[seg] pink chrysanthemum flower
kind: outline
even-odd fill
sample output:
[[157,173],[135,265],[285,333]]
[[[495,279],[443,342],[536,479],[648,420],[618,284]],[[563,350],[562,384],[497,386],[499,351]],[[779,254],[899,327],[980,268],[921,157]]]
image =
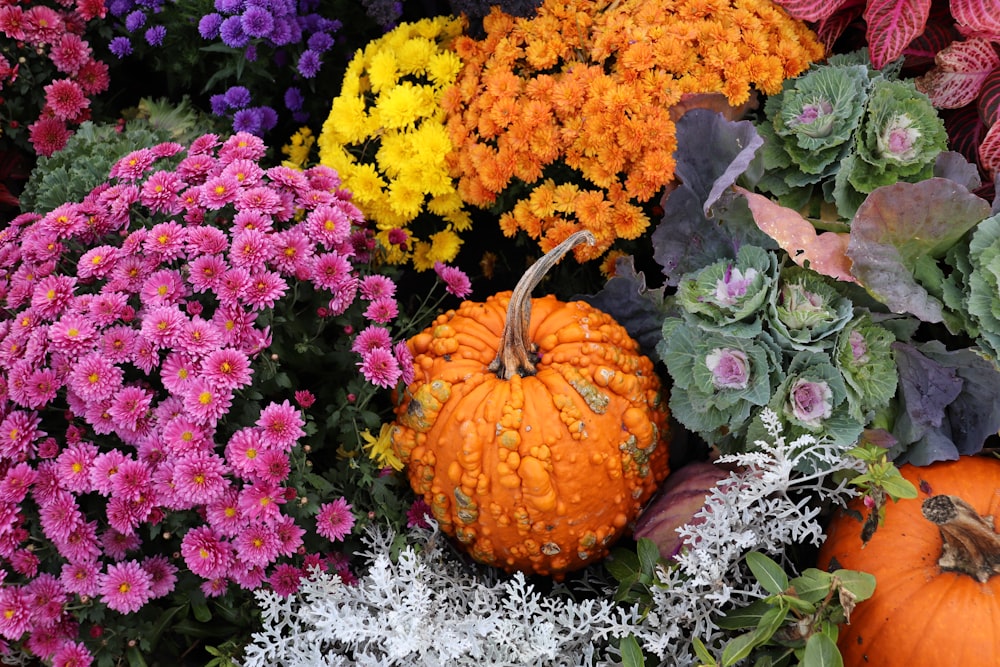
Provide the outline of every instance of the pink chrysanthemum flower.
[[64,564],[61,569],[60,580],[67,592],[85,596],[96,596],[98,592],[98,565],[96,560],[86,561],[81,560]]
[[286,480],[290,472],[290,465],[287,453],[279,450],[264,450],[256,457],[252,468],[253,478],[276,484],[278,484]]
[[87,404],[84,417],[96,434],[103,435],[109,434],[114,432],[116,426],[115,421],[110,411],[111,403],[111,399]]
[[385,388],[394,387],[401,377],[402,373],[396,358],[390,350],[385,348],[375,348],[363,355],[362,361],[358,364],[363,376],[372,384]]
[[226,578],[222,577],[206,581],[200,585],[200,590],[202,591],[206,598],[214,598],[224,595],[228,587],[228,582]]
[[281,403],[271,403],[264,408],[256,422],[256,426],[261,430],[264,442],[267,446],[288,450],[295,444],[297,440],[305,436],[305,432],[302,427],[305,423],[298,409],[291,405],[289,401],[285,400]]
[[91,667],[94,659],[93,655],[83,643],[67,640],[60,645],[52,655],[52,667]]
[[282,488],[274,484],[263,482],[257,482],[245,487],[240,492],[238,500],[238,506],[246,518],[251,521],[257,521],[268,523],[275,521],[280,515],[280,505],[286,501]]
[[208,503],[220,496],[228,486],[228,482],[225,477],[226,469],[224,461],[217,455],[211,452],[196,451],[179,457],[175,462],[173,470],[172,480],[178,494],[189,502],[191,506]]
[[245,211],[252,211],[269,216],[279,214],[284,206],[284,202],[279,194],[269,187],[260,186],[247,188],[239,192],[236,198],[236,206]]
[[63,542],[55,541],[54,543],[60,555],[70,562],[88,562],[95,561],[101,555],[101,549],[97,537],[97,525],[95,521],[78,524]]
[[334,297],[328,302],[328,308],[330,316],[336,316],[343,313],[354,303],[357,292],[357,281],[352,275],[348,280],[339,285],[334,288]]
[[225,449],[225,457],[236,473],[242,477],[247,478],[255,474],[255,467],[257,459],[266,446],[263,435],[258,429],[248,427],[237,430],[230,438]]
[[351,350],[357,354],[364,355],[377,348],[389,348],[392,344],[392,339],[391,334],[388,329],[378,326],[372,325],[359,332],[352,343]]
[[272,250],[270,238],[266,233],[256,229],[245,229],[234,234],[229,253],[229,258],[233,265],[253,271],[263,267],[272,255]]
[[18,410],[12,410],[0,423],[0,456],[12,460],[17,460],[27,456],[36,440],[46,434],[38,429],[41,421],[37,413]]
[[46,97],[46,104],[56,118],[67,121],[73,121],[89,106],[90,102],[77,83],[71,79],[58,79],[43,87]]
[[229,239],[225,232],[215,227],[207,226],[188,227],[187,238],[187,252],[190,257],[196,257],[203,254],[216,255],[224,252],[229,246]]
[[23,586],[6,585],[0,589],[0,635],[12,641],[18,640],[29,629],[31,622],[31,597]]
[[393,348],[393,352],[401,371],[401,380],[406,386],[413,382],[415,377],[414,370],[414,360],[413,355],[406,341],[398,341]]
[[267,578],[266,569],[262,566],[237,559],[230,571],[229,575],[242,589],[250,591],[255,590],[261,587]]
[[398,305],[395,299],[390,297],[383,297],[371,302],[362,315],[367,318],[377,323],[386,324],[395,319],[399,313]]
[[219,175],[209,178],[200,188],[200,200],[201,205],[210,210],[217,210],[234,201],[240,186],[239,182],[235,177]]
[[40,503],[39,516],[43,533],[53,541],[65,541],[68,537],[80,524],[84,523],[84,516],[73,494],[61,489],[44,503]]
[[140,295],[144,303],[148,306],[162,306],[178,304],[183,298],[187,296],[185,284],[180,273],[174,270],[161,270],[153,273],[143,282]]
[[128,302],[128,295],[120,292],[103,292],[94,296],[90,302],[87,309],[95,324],[100,327],[107,327],[119,319],[130,318],[134,315],[134,311]]
[[56,459],[56,465],[62,487],[74,493],[89,493],[93,488],[90,478],[92,468],[99,451],[95,444],[88,442],[79,442],[67,446]]
[[219,145],[219,136],[211,133],[207,133],[198,137],[192,141],[188,150],[188,155],[198,155],[211,153],[215,147]]
[[375,301],[379,299],[392,297],[395,295],[397,286],[391,279],[386,276],[379,274],[374,274],[362,278],[359,286],[359,290],[361,297],[368,301]]
[[350,532],[354,525],[355,519],[351,512],[352,506],[348,504],[345,498],[341,497],[331,502],[322,504],[316,518],[318,534],[332,541],[340,541]]
[[294,273],[303,268],[310,266],[314,256],[314,245],[302,231],[296,227],[292,229],[280,231],[272,236],[272,242],[274,249],[273,259],[275,267],[286,274]]
[[175,454],[181,454],[213,448],[212,431],[204,425],[196,423],[185,415],[180,415],[166,421],[158,440],[162,442],[169,451]]
[[286,597],[295,593],[299,590],[303,576],[302,570],[294,565],[283,563],[275,566],[268,581],[275,593],[283,597]]
[[234,538],[233,543],[236,550],[237,559],[252,566],[266,566],[273,562],[277,556],[280,543],[270,526],[255,523],[248,526]]
[[319,286],[335,292],[342,288],[347,280],[352,278],[352,266],[347,258],[336,252],[328,252],[316,256],[313,262],[312,281]]
[[85,401],[100,401],[109,398],[121,388],[124,374],[121,369],[101,354],[97,353],[84,355],[72,369],[68,377],[68,384],[72,391]]
[[106,528],[100,536],[100,540],[105,554],[115,560],[123,560],[129,552],[137,550],[141,545],[141,541],[138,535],[133,532],[125,533],[119,531],[113,528]]
[[[251,230],[260,232],[268,235],[268,242],[272,243],[274,238],[270,235],[273,229],[273,225],[271,217],[267,214],[256,210],[241,208],[233,218],[232,229],[234,235],[246,230]],[[239,198],[237,201],[237,207],[239,207]],[[245,193],[241,192],[241,196]]]
[[71,33],[64,33],[51,47],[49,56],[53,63],[59,71],[74,76],[87,61],[92,53],[88,44],[78,35]]
[[159,158],[171,157],[184,151],[186,147],[182,144],[175,142],[163,142],[152,147],[151,149],[155,156]]
[[433,516],[430,506],[426,502],[423,498],[417,498],[412,504],[407,513],[407,527],[412,528],[416,527],[423,528],[430,528],[431,524],[429,523],[428,518]]
[[241,267],[233,267],[226,270],[222,276],[216,291],[220,301],[224,305],[233,305],[239,303],[242,299],[248,287],[251,280],[251,275],[249,271]]
[[123,426],[127,429],[134,430],[145,416],[149,410],[153,400],[153,395],[150,391],[137,386],[125,386],[114,395],[109,408],[109,412],[119,428]]
[[77,264],[77,274],[80,279],[86,280],[92,278],[103,278],[111,272],[120,256],[120,251],[115,246],[102,245],[92,248],[83,254]]
[[98,577],[98,591],[103,601],[110,609],[123,613],[132,613],[139,610],[151,597],[151,577],[136,560],[131,560],[126,562],[109,565],[106,572]]
[[225,274],[229,267],[221,256],[204,254],[194,259],[189,266],[189,279],[193,290],[198,293],[202,293],[218,289]]
[[294,398],[297,404],[303,409],[307,409],[314,404],[316,399],[314,394],[308,390],[298,390],[294,392]]
[[455,267],[448,266],[440,262],[435,262],[434,269],[439,278],[445,283],[447,292],[459,298],[463,298],[467,296],[471,293],[471,283],[467,275],[462,271]]
[[73,277],[58,275],[49,275],[39,280],[36,284],[32,293],[31,306],[34,312],[40,317],[52,320],[65,309],[72,297],[76,282]]
[[[163,262],[169,262],[185,255],[186,245],[187,228],[173,221],[169,221],[155,225],[151,228],[143,243],[144,252],[157,258]],[[156,172],[160,174],[165,172]],[[151,182],[147,181],[147,185]]]
[[52,324],[48,331],[49,339],[55,349],[71,355],[79,354],[92,347],[93,342],[98,336],[98,332],[92,320],[86,314],[67,312],[64,316]]
[[[91,58],[86,61],[80,68],[76,74],[76,81],[80,84],[81,88],[86,95],[91,96],[101,93],[107,90],[110,83],[109,68],[107,64],[103,61]],[[100,0],[83,0],[86,2],[96,2]]]
[[55,399],[58,390],[63,384],[57,372],[51,368],[40,368],[29,373],[25,380],[23,406],[34,409],[41,409]]
[[253,311],[258,311],[268,308],[273,308],[278,300],[286,293],[288,286],[279,274],[265,270],[254,272],[244,293],[243,298]]
[[117,473],[111,477],[111,494],[133,502],[139,502],[150,497],[152,493],[152,472],[146,463],[130,459],[126,459],[119,464]]
[[228,412],[233,400],[233,393],[231,389],[219,386],[204,377],[198,377],[193,380],[187,388],[183,396],[185,409],[193,419],[202,424],[213,426]]
[[351,222],[341,205],[319,205],[306,216],[305,227],[307,234],[315,241],[328,249],[335,249],[348,239],[351,229]]
[[137,180],[143,176],[148,169],[152,166],[156,159],[155,154],[149,148],[142,148],[126,155],[113,165],[109,177],[124,180]]
[[25,586],[32,599],[33,615],[36,626],[47,627],[52,625],[58,621],[62,615],[64,605],[69,600],[62,585],[54,575],[47,573],[41,573]]
[[233,488],[227,488],[219,497],[207,504],[205,509],[207,522],[221,535],[227,537],[234,537],[247,525],[238,506],[238,491]]
[[210,580],[225,577],[233,561],[233,547],[226,541],[212,528],[208,526],[199,526],[187,532],[182,540],[181,547],[181,553],[189,569],[197,575]]
[[238,132],[224,141],[218,153],[220,162],[228,164],[238,159],[244,159],[256,161],[263,157],[266,153],[266,146],[261,138],[247,132]]
[[109,362],[117,364],[130,361],[133,355],[137,336],[136,332],[130,327],[122,325],[108,329],[101,335],[100,352]]
[[71,134],[64,121],[54,117],[42,117],[29,125],[29,140],[36,152],[40,155],[48,157],[65,147]]
[[208,380],[228,388],[235,389],[249,385],[252,379],[252,370],[249,357],[244,353],[238,350],[226,347],[212,351],[202,360],[201,371]]
[[0,482],[0,502],[5,503],[19,504],[26,496],[31,486],[37,478],[37,472],[29,463],[21,462],[8,469]]
[[151,598],[158,598],[168,594],[173,590],[177,579],[176,575],[178,570],[175,566],[171,564],[165,556],[161,555],[154,555],[143,560],[141,564],[143,568],[150,576],[150,588]]
[[118,533],[124,535],[134,534],[139,525],[146,517],[151,509],[148,504],[136,503],[118,496],[113,496],[107,501],[105,512],[108,525]]
[[271,524],[281,544],[279,551],[279,555],[289,557],[296,553],[303,543],[302,538],[307,532],[297,524],[293,518],[287,515],[281,515]]
[[[178,165],[176,172],[187,184],[194,186],[199,186],[205,183],[209,177],[216,173],[216,162],[211,156],[202,154],[194,155],[192,154],[182,160]],[[197,200],[199,207],[201,202],[200,193],[200,189],[197,189]],[[187,192],[192,193],[191,188]]]
[[[160,212],[172,215],[179,213],[184,208],[179,194],[187,185],[175,172],[161,171],[156,172],[147,179],[140,190],[140,202],[152,212]],[[159,239],[161,235],[153,233],[151,237]]]
[[225,165],[222,171],[222,175],[234,177],[242,186],[247,187],[257,185],[261,180],[264,174],[264,170],[253,160],[242,158],[237,158]]
[[184,321],[173,340],[173,344],[179,349],[199,360],[212,351],[219,348],[222,344],[222,334],[213,322],[205,320],[200,317],[193,317]]
[[341,180],[338,173],[332,168],[325,165],[316,165],[306,172],[311,187],[319,190],[332,191],[340,186]]
[[174,394],[183,395],[198,370],[198,366],[192,356],[179,351],[174,351],[167,354],[160,369],[160,376],[165,389]]

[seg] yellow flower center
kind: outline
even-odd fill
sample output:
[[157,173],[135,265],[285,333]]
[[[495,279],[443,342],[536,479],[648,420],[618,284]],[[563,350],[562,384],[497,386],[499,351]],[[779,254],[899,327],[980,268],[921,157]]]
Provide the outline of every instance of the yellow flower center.
[[203,391],[199,395],[198,399],[200,404],[205,405],[209,405],[212,401],[212,396],[211,392]]

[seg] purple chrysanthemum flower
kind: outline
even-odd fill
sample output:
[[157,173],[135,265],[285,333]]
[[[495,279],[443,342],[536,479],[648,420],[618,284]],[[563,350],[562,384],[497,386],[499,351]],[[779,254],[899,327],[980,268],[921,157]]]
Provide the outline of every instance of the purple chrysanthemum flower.
[[243,30],[241,20],[239,16],[230,16],[222,21],[220,28],[220,35],[223,42],[228,46],[235,48],[243,48],[249,41],[249,37]]
[[127,15],[125,21],[125,27],[128,32],[133,32],[144,26],[146,21],[146,16],[144,12],[140,10],[135,10]]
[[265,37],[269,35],[274,25],[273,15],[264,8],[259,6],[249,6],[241,16],[241,20],[243,31],[251,37]]
[[301,90],[296,87],[289,87],[284,94],[284,102],[286,107],[291,111],[297,111],[302,108],[304,101],[304,97]]
[[216,13],[211,13],[203,16],[200,20],[198,26],[198,30],[203,39],[213,40],[220,35],[220,28],[223,20],[222,16]]
[[132,46],[130,38],[123,36],[113,38],[109,44],[109,49],[114,55],[120,59],[132,54]]
[[245,86],[232,86],[225,92],[224,97],[226,103],[230,108],[239,109],[249,106],[252,100],[250,91]]
[[215,94],[210,97],[210,108],[213,115],[219,116],[223,116],[226,114],[228,105],[227,105],[224,94]]
[[301,75],[308,79],[314,78],[323,64],[318,53],[312,50],[307,49],[301,54],[298,65],[298,70]]
[[334,39],[329,33],[323,32],[318,32],[311,35],[307,41],[307,48],[318,53],[322,53],[330,49],[334,43]]
[[225,14],[234,14],[239,10],[243,0],[215,0],[214,5],[216,10]]
[[144,36],[147,42],[151,46],[158,46],[162,45],[166,35],[167,30],[165,26],[161,25],[157,25],[150,28],[145,32]]
[[237,132],[246,132],[258,135],[261,131],[261,125],[259,112],[255,109],[241,109],[234,114],[233,119],[233,129]]

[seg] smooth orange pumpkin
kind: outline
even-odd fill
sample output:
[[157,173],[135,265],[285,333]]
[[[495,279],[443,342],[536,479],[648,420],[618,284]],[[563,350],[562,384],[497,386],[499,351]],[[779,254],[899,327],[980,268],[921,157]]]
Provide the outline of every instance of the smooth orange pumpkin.
[[558,576],[598,560],[627,528],[668,473],[668,411],[652,362],[639,352],[638,344],[608,315],[582,302],[563,303],[551,296],[534,299],[529,295],[546,271],[579,241],[593,239],[589,232],[577,232],[534,264],[512,292],[496,294],[482,303],[468,302],[439,316],[431,326],[408,342],[415,359],[415,379],[399,398],[392,434],[392,446],[405,464],[413,490],[427,501],[443,532],[454,536],[476,560],[506,569]]
[[[967,665],[1000,665],[1000,536],[997,532],[1000,515],[1000,460],[978,456],[922,467],[902,466],[901,474],[918,488],[919,498],[888,503],[885,520],[862,549],[860,520],[841,511],[834,517],[819,555],[819,568],[828,569],[844,568],[869,572],[877,578],[874,596],[856,606],[848,624],[841,628],[838,643],[846,666],[963,667]],[[861,503],[855,503],[850,509],[862,511]]]

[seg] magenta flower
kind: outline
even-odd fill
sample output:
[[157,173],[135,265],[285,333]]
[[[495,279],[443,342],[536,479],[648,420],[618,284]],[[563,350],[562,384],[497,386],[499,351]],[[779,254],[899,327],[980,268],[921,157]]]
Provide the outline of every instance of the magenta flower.
[[226,469],[224,461],[214,453],[208,452],[194,452],[179,457],[173,471],[172,480],[178,494],[192,506],[206,503],[218,498],[227,487],[228,483],[225,477]]
[[394,387],[401,377],[402,373],[397,360],[390,350],[385,348],[374,348],[363,355],[362,361],[358,364],[366,380],[377,386],[388,388]]
[[363,356],[375,349],[383,348],[384,349],[392,346],[392,339],[390,331],[383,327],[371,325],[358,333],[351,347],[352,351]]
[[58,79],[43,87],[46,95],[46,104],[56,118],[66,121],[75,121],[85,109],[89,106],[90,102],[77,82],[70,79]]
[[242,530],[233,540],[237,559],[249,565],[266,566],[273,562],[277,556],[280,543],[272,528],[264,524],[254,523]]
[[69,387],[85,401],[98,401],[109,398],[121,389],[124,374],[121,368],[101,354],[96,352],[84,356],[71,370],[68,379]]
[[322,504],[316,518],[318,534],[332,541],[341,541],[350,532],[354,525],[355,519],[351,512],[352,506],[348,504],[345,498],[341,497],[331,502]]
[[134,559],[126,562],[108,565],[107,572],[98,576],[98,592],[104,602],[109,608],[122,613],[131,613],[139,610],[152,596],[151,587],[152,579],[149,573]]
[[0,635],[12,641],[17,640],[29,629],[31,621],[31,597],[23,587],[5,585],[0,590]]
[[94,444],[87,442],[81,442],[68,445],[56,459],[56,464],[60,480],[60,486],[74,493],[86,493],[92,491],[91,470],[99,451]]
[[273,483],[258,481],[244,487],[240,492],[238,499],[238,507],[248,520],[255,520],[266,523],[277,520],[280,514],[280,505],[285,502],[283,490]]
[[275,593],[281,596],[286,597],[295,593],[299,590],[303,576],[302,570],[296,566],[285,563],[276,565],[268,581]]
[[246,524],[238,504],[238,492],[235,488],[229,487],[218,497],[206,505],[206,517],[208,524],[224,537],[234,537],[243,529]]
[[265,445],[287,451],[301,438],[305,436],[303,427],[305,423],[298,409],[293,406],[286,400],[279,404],[271,403],[262,410],[256,424],[260,431]]
[[177,568],[169,562],[167,558],[161,555],[157,555],[148,557],[142,561],[141,566],[150,575],[150,590],[151,598],[158,598],[168,594],[173,590],[177,580]]
[[318,285],[335,293],[344,286],[345,282],[351,279],[352,267],[348,259],[336,252],[328,252],[316,256],[313,262],[313,281]]
[[63,565],[60,577],[60,581],[67,592],[85,596],[96,596],[99,590],[98,579],[99,572],[96,560],[89,560],[71,561]]
[[232,403],[232,390],[220,386],[203,377],[194,378],[183,394],[184,407],[191,417],[199,423],[214,426],[222,416],[227,413]]
[[83,643],[72,641],[64,641],[56,650],[52,656],[52,667],[90,667],[93,663],[93,656]]
[[196,574],[210,580],[225,577],[232,564],[234,556],[232,546],[221,537],[215,530],[208,526],[200,526],[189,531],[182,540],[181,553],[189,569]]
[[382,324],[387,324],[396,318],[399,313],[398,304],[394,298],[386,297],[382,297],[370,303],[362,315],[367,318],[375,322]]
[[471,294],[471,282],[466,274],[458,268],[445,265],[440,262],[436,262],[434,266],[434,271],[445,284],[447,292],[459,298],[463,298]]
[[393,297],[396,291],[396,285],[389,277],[378,274],[366,276],[360,282],[359,289],[361,297],[369,301],[375,301],[379,299]]

